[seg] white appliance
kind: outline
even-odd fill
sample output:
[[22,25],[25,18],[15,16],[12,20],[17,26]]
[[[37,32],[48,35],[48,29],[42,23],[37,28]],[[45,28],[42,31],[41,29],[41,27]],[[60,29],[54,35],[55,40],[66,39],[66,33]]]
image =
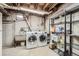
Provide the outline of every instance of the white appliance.
[[38,46],[43,46],[47,45],[47,33],[45,32],[38,32]]
[[58,42],[58,38],[59,38],[56,34],[52,34],[51,32],[50,39],[50,44],[55,43],[53,42]]
[[26,48],[28,49],[37,47],[37,32],[27,32],[26,35]]

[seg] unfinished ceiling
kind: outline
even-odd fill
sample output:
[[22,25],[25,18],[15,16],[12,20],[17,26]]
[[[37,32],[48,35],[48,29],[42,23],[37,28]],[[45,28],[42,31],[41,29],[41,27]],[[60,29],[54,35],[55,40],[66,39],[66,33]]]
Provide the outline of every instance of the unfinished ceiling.
[[55,6],[59,4],[57,3],[7,3],[8,5],[18,7],[22,7],[32,9],[37,10],[48,11],[48,12],[52,10],[52,8],[53,10]]
[[[57,11],[61,4],[62,6],[62,3],[61,3],[6,3],[5,5],[11,6],[9,7],[3,7],[7,9],[11,9],[14,10],[12,9],[16,10],[20,10],[25,11],[32,13],[34,13],[42,15],[49,14],[54,12]],[[24,9],[23,10],[23,8],[24,8]],[[9,11],[10,11],[11,10],[9,10]]]

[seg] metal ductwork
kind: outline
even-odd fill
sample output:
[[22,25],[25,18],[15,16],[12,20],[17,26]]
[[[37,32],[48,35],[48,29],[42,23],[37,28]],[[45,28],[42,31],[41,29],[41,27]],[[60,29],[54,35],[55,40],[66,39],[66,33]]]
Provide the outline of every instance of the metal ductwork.
[[47,12],[43,11],[33,10],[25,8],[19,7],[8,6],[7,4],[0,4],[4,6],[1,7],[8,9],[11,9],[15,10],[22,11],[35,14],[42,15],[50,14]]

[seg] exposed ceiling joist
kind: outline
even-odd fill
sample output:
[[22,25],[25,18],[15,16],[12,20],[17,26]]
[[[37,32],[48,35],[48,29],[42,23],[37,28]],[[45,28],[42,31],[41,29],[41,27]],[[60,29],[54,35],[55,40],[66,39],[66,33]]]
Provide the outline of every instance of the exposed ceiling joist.
[[20,3],[18,3],[18,7],[20,7]]
[[16,7],[18,4],[19,3],[15,3]]
[[38,3],[34,4],[34,8],[37,9],[38,8],[38,4],[36,4]]
[[44,11],[45,9],[49,4],[50,3],[46,3],[43,8]]
[[51,7],[50,7],[48,11],[49,11],[55,7],[58,3],[53,4]]
[[32,4],[28,3],[23,5],[26,6],[29,8],[30,8],[30,5]]

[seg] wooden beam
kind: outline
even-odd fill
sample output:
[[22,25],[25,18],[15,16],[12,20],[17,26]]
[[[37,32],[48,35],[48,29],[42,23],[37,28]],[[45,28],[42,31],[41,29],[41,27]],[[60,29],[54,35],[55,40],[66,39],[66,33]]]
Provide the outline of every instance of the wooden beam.
[[50,3],[46,3],[43,8],[44,11],[45,9],[49,4]]
[[35,3],[34,6],[35,9],[39,8],[38,7],[38,3]]
[[53,4],[51,7],[50,7],[48,11],[49,11],[55,7],[58,3]]
[[21,7],[28,8],[30,7],[30,3],[25,3],[22,5],[20,4]]
[[18,7],[20,7],[20,3],[18,3]]
[[29,3],[28,3],[26,4],[29,9],[31,4]]
[[16,7],[18,4],[19,3],[15,3]]

